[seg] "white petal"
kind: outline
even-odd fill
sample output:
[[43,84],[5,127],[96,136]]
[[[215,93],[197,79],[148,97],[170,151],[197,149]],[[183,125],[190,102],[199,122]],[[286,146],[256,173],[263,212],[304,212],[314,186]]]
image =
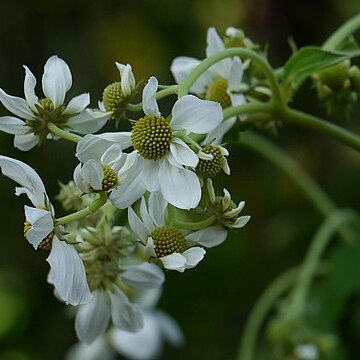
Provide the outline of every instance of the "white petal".
[[229,119],[224,121],[218,126],[213,130],[208,133],[202,143],[204,145],[210,144],[211,143],[213,145],[217,145],[221,143],[224,136],[232,127],[236,121],[236,117],[233,117]]
[[[201,63],[201,61],[197,59],[189,57],[178,57],[173,60],[170,69],[174,77],[177,84],[181,84],[187,77],[195,67]],[[209,85],[209,80],[205,73],[201,75],[191,87],[190,91],[197,94],[204,94],[208,85]]]
[[44,205],[44,197],[46,193],[44,185],[40,177],[31,167],[24,163],[15,159],[0,155],[0,166],[3,174],[27,189],[31,193],[28,193],[30,199],[35,206]]
[[12,113],[19,117],[23,119],[32,119],[34,116],[32,112],[30,111],[29,104],[23,99],[18,97],[12,96],[11,96],[6,93],[1,89],[0,90],[0,100],[5,108]]
[[192,268],[196,266],[203,258],[206,252],[203,248],[199,247],[193,247],[186,250],[186,251],[181,254],[186,258],[186,263],[185,265],[186,269]]
[[167,314],[161,311],[157,311],[155,314],[161,331],[161,333],[165,339],[166,340],[172,345],[176,346],[180,346],[184,344],[185,343],[185,339],[180,327],[179,326],[173,318],[172,318]]
[[147,263],[143,263],[139,265],[134,265],[126,267],[127,270],[121,274],[122,280],[131,287],[142,290],[150,289],[160,287],[163,283],[165,279],[163,271],[157,266],[153,264]]
[[115,354],[113,350],[109,346],[106,342],[104,337],[99,337],[90,345],[84,344],[86,343],[79,342],[72,346],[66,353],[65,360],[115,360]]
[[158,256],[156,254],[154,241],[152,237],[150,236],[148,236],[147,241],[145,247],[145,254],[146,254],[150,257],[154,257]]
[[35,135],[32,133],[28,134],[22,135],[15,135],[14,140],[14,144],[15,148],[17,148],[23,151],[27,151],[38,145],[39,141],[39,137]]
[[110,330],[109,337],[112,345],[116,351],[127,358],[135,360],[152,360],[156,359],[160,356],[162,348],[161,343],[161,335],[157,319],[150,313],[144,314],[144,327],[139,332],[131,333],[117,329]]
[[90,159],[95,159],[100,160],[101,156],[110,146],[114,144],[119,144],[123,150],[131,145],[131,132],[119,132],[117,133],[104,133],[100,135],[95,135],[89,134],[84,137],[77,145],[76,152],[76,156],[80,161],[84,163]]
[[122,209],[128,208],[130,206],[144,195],[145,191],[146,191],[143,179],[139,172],[130,176],[125,179],[121,176],[121,169],[119,175],[120,183],[115,190],[112,190],[109,197],[115,207]]
[[146,189],[151,192],[157,191],[159,188],[159,172],[161,161],[149,160],[139,157],[139,166],[141,169],[142,174]]
[[39,103],[38,102],[38,98],[35,94],[36,79],[35,77],[28,67],[24,65],[25,73],[24,88],[24,92],[26,100],[29,106],[34,110],[36,110],[35,104]]
[[132,91],[135,87],[135,79],[134,74],[133,74],[131,65],[127,64],[128,65],[119,64],[121,63],[115,63],[118,68],[120,72],[121,78],[121,87],[122,91],[125,96],[131,96],[132,92]]
[[200,150],[197,155],[199,158],[200,159],[204,160],[209,161],[213,160],[214,156],[212,154],[203,152],[204,151]]
[[170,150],[176,161],[185,166],[196,167],[196,164],[197,166],[199,160],[197,154],[189,148],[189,147],[185,142],[180,139],[175,137],[172,144],[170,146]]
[[160,188],[165,199],[171,204],[178,208],[185,209],[195,208],[199,203],[201,196],[201,189],[199,180],[196,174],[192,171],[171,166],[164,163],[159,172]]
[[87,134],[96,132],[104,126],[108,119],[108,114],[98,111],[94,111],[90,109],[86,109],[79,114],[75,116],[73,116],[67,121],[67,125],[75,132],[81,134]]
[[71,88],[72,82],[72,78],[70,70],[68,66],[65,61],[61,59],[56,56],[51,56],[47,61],[44,67],[44,71],[42,79],[42,83],[43,91],[46,97],[52,100],[55,107],[56,108],[63,104],[64,102],[66,92]]
[[240,228],[246,225],[249,221],[251,217],[252,216],[243,216],[239,217],[236,221],[233,226],[235,228]]
[[31,224],[31,228],[26,232],[25,236],[31,245],[32,244],[35,249],[37,249],[38,245],[51,233],[54,228],[54,224],[51,212],[46,210],[30,207],[25,205],[24,207],[26,220]]
[[146,203],[146,201],[144,197],[141,198],[140,209],[140,214],[142,221],[146,227],[149,233],[155,228],[153,223],[152,218],[149,214],[148,209]]
[[[208,29],[207,36],[207,45],[206,52],[207,58],[219,52],[224,51],[225,47],[221,39],[214,28],[212,27]],[[227,58],[217,63],[211,67],[211,71],[215,72],[218,76],[224,78],[229,79],[229,75],[232,62],[232,59]]]
[[154,192],[150,193],[149,200],[149,213],[152,219],[152,220],[156,227],[161,227],[165,225],[165,219],[166,211],[168,203],[164,198],[160,191],[156,191],[158,192]]
[[111,300],[111,317],[114,324],[117,328],[131,332],[136,332],[142,329],[144,322],[141,309],[139,305],[131,303],[125,294],[118,289],[115,293],[109,292]]
[[90,344],[99,336],[105,331],[108,325],[110,318],[110,308],[109,299],[106,292],[100,291],[94,291],[92,294],[92,299],[86,304],[80,306],[77,312],[75,322],[75,327],[76,333],[79,339],[87,344]]
[[219,245],[224,242],[227,236],[227,232],[224,228],[217,226],[212,226],[207,228],[199,230],[190,234],[185,238],[193,244],[197,244],[202,245],[208,248],[214,247]]
[[64,111],[64,114],[78,114],[82,112],[90,103],[90,96],[87,92],[83,94],[79,95],[71,99],[66,108]]
[[88,161],[83,165],[79,164],[74,171],[73,178],[76,185],[82,193],[88,193],[94,190],[102,190],[102,181],[104,177],[104,174],[100,163],[92,159]]
[[241,60],[237,57],[235,57],[232,62],[230,70],[230,73],[228,81],[228,87],[230,91],[239,91],[241,88],[241,82],[243,75],[243,69]]
[[139,240],[145,243],[149,233],[147,229],[143,223],[130,206],[128,212],[128,221],[131,228]]
[[225,48],[224,44],[219,36],[216,31],[214,27],[210,27],[208,30],[207,35],[207,44],[206,53],[207,57],[209,57],[215,54],[224,50]]
[[29,130],[30,129],[26,126],[25,122],[17,118],[9,116],[3,116],[5,117],[0,117],[0,131],[2,131],[8,134],[17,135],[22,135],[26,134]]
[[178,253],[174,253],[160,258],[165,268],[169,270],[175,270],[180,272],[184,272],[185,271],[186,259],[182,254]]
[[229,167],[227,159],[224,156],[223,161],[222,170],[223,170],[225,174],[230,175],[230,167]]
[[87,283],[84,265],[78,253],[73,246],[69,245],[63,241],[60,241],[55,235],[52,242],[52,249],[46,261],[50,264],[52,276],[51,277],[51,281],[55,287],[57,292],[62,300],[67,304],[76,305],[83,304],[89,302],[91,298],[91,294]]
[[154,77],[150,77],[150,78],[143,90],[142,100],[143,104],[143,110],[146,115],[152,117],[157,117],[161,116],[156,99],[155,97],[158,86],[158,80]]
[[101,157],[101,164],[111,165],[116,162],[117,162],[121,159],[122,155],[122,151],[120,145],[118,144],[114,144],[108,148]]
[[173,130],[179,130],[184,129],[191,132],[199,134],[204,134],[216,128],[221,122],[223,118],[223,114],[222,109],[219,103],[200,99],[192,95],[188,95],[179,99],[175,104],[172,110],[173,117],[171,121],[170,125]]

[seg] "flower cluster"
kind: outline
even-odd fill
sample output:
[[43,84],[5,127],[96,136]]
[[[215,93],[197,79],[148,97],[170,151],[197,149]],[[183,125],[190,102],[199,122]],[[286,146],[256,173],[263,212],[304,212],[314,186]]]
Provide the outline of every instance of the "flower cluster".
[[[242,200],[237,207],[232,200],[230,193],[224,189],[224,196],[215,196],[214,179],[220,172],[230,175],[229,154],[222,139],[238,120],[237,116],[224,120],[223,109],[247,103],[244,93],[243,73],[246,69],[239,56],[223,59],[206,70],[190,87],[190,94],[179,95],[168,113],[159,110],[158,100],[164,95],[155,76],[151,76],[142,90],[142,104],[131,103],[142,85],[136,82],[131,65],[116,63],[121,78],[106,87],[97,108],[89,109],[90,94],[82,94],[65,103],[65,97],[72,84],[72,75],[66,62],[54,55],[46,62],[42,79],[43,97],[39,99],[35,94],[36,78],[25,65],[24,98],[9,95],[0,88],[0,101],[14,116],[0,117],[0,130],[14,136],[14,147],[27,151],[50,140],[64,139],[76,143],[75,156],[78,163],[68,184],[62,184],[57,198],[69,214],[58,218],[40,176],[28,164],[5,156],[0,156],[0,167],[3,174],[17,183],[16,195],[26,194],[33,206],[25,205],[24,236],[35,249],[43,249],[50,252],[46,260],[50,266],[48,280],[54,287],[55,296],[67,304],[76,306],[75,330],[80,342],[69,354],[70,358],[80,358],[75,354],[100,351],[105,347],[104,336],[112,340],[106,342],[126,355],[146,359],[139,348],[130,346],[125,340],[159,343],[161,336],[175,344],[182,343],[182,335],[176,324],[168,316],[142,304],[140,300],[148,291],[158,292],[165,280],[164,270],[184,271],[196,267],[205,255],[206,249],[224,243],[229,230],[243,227],[249,220],[250,216],[239,216],[245,204]],[[179,88],[201,61],[196,59],[181,57],[174,60],[171,69]],[[226,46],[212,27],[208,32],[206,55],[209,57],[224,50]],[[128,131],[99,132],[105,124],[114,121],[128,123]],[[130,111],[143,113],[135,120],[127,121]],[[159,353],[160,345],[155,345],[153,354]],[[118,217],[120,212],[127,212],[127,216]],[[234,33],[228,30],[228,37]]]

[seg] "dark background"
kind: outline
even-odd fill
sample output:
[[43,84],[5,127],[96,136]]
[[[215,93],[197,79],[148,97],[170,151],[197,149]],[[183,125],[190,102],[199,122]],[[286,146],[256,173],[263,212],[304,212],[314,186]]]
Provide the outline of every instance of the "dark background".
[[[0,87],[12,95],[23,96],[23,64],[28,65],[40,82],[44,64],[49,56],[57,54],[69,64],[73,75],[73,86],[67,98],[87,91],[91,92],[92,106],[96,106],[105,85],[118,79],[118,72],[113,62],[131,63],[138,80],[154,75],[165,85],[173,82],[169,69],[172,59],[180,55],[204,58],[207,27],[215,26],[220,34],[229,26],[242,27],[251,39],[262,44],[269,44],[269,60],[274,67],[281,66],[291,53],[287,40],[290,35],[298,45],[319,45],[342,23],[360,10],[359,0],[286,1],[282,0],[225,0],[127,1],[13,0],[1,5],[0,26]],[[260,293],[277,274],[302,260],[311,238],[322,218],[288,179],[264,159],[240,147],[229,146],[232,176],[219,178],[217,182],[218,193],[224,186],[231,192],[235,201],[247,200],[244,214],[252,215],[251,221],[244,229],[232,233],[222,246],[208,251],[205,260],[194,269],[181,274],[172,272],[167,274],[167,280],[160,306],[176,319],[185,333],[187,345],[178,351],[167,347],[162,359],[234,359],[238,343],[246,319]],[[3,176],[0,180],[1,217],[0,260],[0,360],[62,359],[67,348],[76,341],[72,318],[65,307],[53,297],[51,286],[46,283],[48,266],[45,260],[47,253],[35,252],[23,237],[23,207],[25,200],[14,196],[14,184]],[[274,140],[287,150],[323,187],[339,205],[360,208],[359,187],[360,171],[358,154],[328,138],[297,127],[283,126]],[[0,133],[0,153],[26,162],[40,173],[53,200],[58,190],[57,181],[70,181],[75,164],[73,144],[60,140],[25,153],[12,147],[13,136]],[[324,114],[313,100],[315,93],[308,83],[295,99],[295,105],[313,113]],[[351,120],[335,120],[340,124],[355,130],[359,128],[359,112],[357,107]],[[0,115],[10,115],[1,106]],[[59,203],[52,201],[60,209]]]

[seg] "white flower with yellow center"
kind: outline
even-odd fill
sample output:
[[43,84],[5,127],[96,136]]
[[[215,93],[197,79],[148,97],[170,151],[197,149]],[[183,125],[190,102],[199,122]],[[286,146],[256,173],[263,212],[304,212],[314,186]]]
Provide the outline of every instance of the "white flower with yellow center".
[[128,218],[129,224],[133,232],[141,243],[145,245],[145,250],[150,257],[158,258],[161,262],[165,269],[183,272],[187,269],[193,268],[203,259],[205,252],[204,248],[195,245],[202,245],[207,247],[211,247],[225,240],[227,232],[219,227],[210,227],[185,235],[182,231],[166,222],[166,215],[167,203],[163,198],[160,192],[152,192],[149,197],[148,206],[144,198],[141,199],[140,212],[140,217],[136,214],[132,208],[128,208]]
[[20,161],[4,156],[0,156],[0,167],[3,174],[18,183],[21,187],[16,187],[16,196],[24,193],[28,196],[34,207],[25,206],[25,210],[26,220],[24,229],[25,237],[36,250],[40,248],[50,250],[50,254],[46,260],[50,265],[51,269],[47,280],[54,285],[57,296],[66,303],[74,305],[82,304],[90,301],[91,296],[86,279],[85,271],[83,263],[74,247],[59,239],[54,230],[54,210],[48,198],[43,182],[37,173],[28,165]]
[[47,124],[52,123],[61,128],[67,129],[71,129],[78,133],[83,134],[96,131],[102,127],[106,120],[102,114],[93,114],[84,109],[90,104],[90,97],[88,93],[83,94],[75,97],[65,106],[64,102],[66,93],[72,87],[72,76],[68,65],[61,59],[56,56],[52,56],[47,61],[44,67],[44,72],[42,78],[42,87],[45,98],[40,99],[35,95],[36,78],[27,66],[24,66],[25,72],[24,89],[25,99],[18,97],[8,95],[4,90],[0,89],[0,100],[6,109],[18,117],[6,116],[0,118],[0,130],[10,134],[15,135],[14,140],[14,146],[24,151],[26,151],[43,142],[48,138],[53,138]]
[[[244,104],[246,101],[244,95],[241,94],[242,87],[241,82],[243,75],[243,66],[239,56],[222,60],[212,66],[202,74],[196,82],[192,86],[190,91],[201,96],[208,100],[219,102],[223,109],[233,106]],[[171,66],[171,71],[177,83],[180,84],[184,81],[194,68],[200,64],[200,60],[189,57],[181,56],[174,59]],[[221,143],[223,137],[235,123],[236,116],[224,121],[212,131],[208,133],[203,144],[207,144],[215,140],[217,144]],[[207,37],[206,58],[225,50],[224,44],[214,28],[212,27],[208,29]]]
[[77,147],[77,151],[76,155],[83,164],[79,164],[75,169],[74,174],[74,181],[77,186],[83,193],[98,192],[104,191],[109,192],[109,198],[114,206],[122,209],[130,206],[144,194],[145,190],[144,182],[141,176],[138,176],[140,171],[137,165],[137,158],[135,153],[127,154],[123,153],[119,144],[111,142],[105,146],[105,151],[101,146],[97,146],[98,137],[92,135],[88,135],[85,140],[80,142]]
[[214,129],[219,125],[222,119],[222,111],[220,105],[211,101],[201,100],[194,96],[188,95],[181,98],[174,104],[170,120],[163,117],[160,112],[155,97],[158,86],[158,80],[152,76],[143,91],[143,109],[145,116],[136,122],[131,132],[113,133],[106,133],[99,135],[89,135],[79,142],[77,152],[78,158],[87,153],[89,148],[96,149],[96,147],[104,151],[114,143],[119,143],[122,149],[132,146],[136,149],[132,153],[136,158],[136,166],[139,170],[138,176],[144,183],[146,190],[151,192],[160,190],[166,200],[173,205],[182,209],[189,209],[197,206],[201,197],[201,189],[198,177],[190,168],[195,168],[199,160],[197,154],[180,138],[190,133],[205,134]]
[[103,97],[102,101],[98,103],[99,109],[110,118],[118,120],[123,116],[127,105],[130,101],[135,92],[136,84],[134,75],[130,64],[126,64],[126,65],[116,62],[116,65],[120,73],[120,81],[114,82],[106,87],[103,92]]
[[107,328],[111,320],[112,324],[117,328],[129,332],[137,332],[141,330],[144,324],[143,314],[140,306],[131,302],[125,294],[115,283],[122,283],[123,286],[141,290],[157,288],[161,286],[164,281],[164,275],[161,269],[154,264],[144,263],[134,265],[129,265],[123,268],[121,273],[117,275],[117,280],[105,289],[103,286],[92,291],[93,297],[90,302],[79,307],[76,315],[75,324],[75,328],[78,338],[86,344],[90,344],[98,338]]

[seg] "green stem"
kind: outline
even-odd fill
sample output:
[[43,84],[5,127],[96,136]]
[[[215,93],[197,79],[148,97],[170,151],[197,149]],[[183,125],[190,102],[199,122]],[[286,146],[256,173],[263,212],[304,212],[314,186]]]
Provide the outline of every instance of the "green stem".
[[252,103],[248,103],[228,108],[224,110],[223,115],[224,120],[225,120],[234,116],[245,114],[252,114],[256,113],[263,114],[268,114],[272,112],[273,106],[271,103],[251,102]]
[[203,73],[213,65],[222,60],[226,58],[236,56],[249,58],[259,65],[268,79],[270,87],[272,91],[273,101],[280,107],[284,106],[283,105],[282,95],[278,81],[271,67],[265,58],[252,51],[246,49],[240,48],[230,48],[224,50],[209,57],[203,60],[198,66],[194,68],[185,80],[179,86],[178,90],[178,94],[179,98],[187,94],[194,83]]
[[[159,100],[163,98],[168,96],[177,94],[178,90],[178,85],[171,85],[173,86],[168,86],[168,87],[157,92],[155,96],[156,99]],[[134,112],[137,112],[142,111],[142,102],[141,102],[137,104],[128,104],[127,106],[127,110]]]
[[52,134],[59,136],[59,137],[70,141],[76,143],[77,143],[83,138],[80,136],[63,130],[58,127],[53,123],[49,122],[47,125],[48,129],[50,130]]
[[360,28],[360,14],[358,14],[353,17],[346,22],[333,33],[326,41],[323,45],[323,49],[326,50],[333,50],[344,40]]
[[257,334],[258,334],[261,326],[267,314],[271,309],[278,298],[292,287],[299,273],[299,268],[297,267],[289,270],[277,277],[266,289],[258,299],[246,323],[241,341],[239,345],[237,356],[237,360],[255,360],[255,351]]
[[205,220],[198,222],[189,222],[178,220],[176,219],[173,223],[174,226],[182,229],[195,230],[200,230],[210,226],[213,225],[216,220],[216,216],[214,215],[213,215]]
[[323,120],[312,115],[297,110],[286,108],[276,113],[272,114],[275,119],[277,117],[284,122],[288,122],[303,126],[330,136],[338,140],[348,146],[360,152],[360,137],[349,131],[329,122]]
[[85,208],[79,211],[74,213],[55,220],[56,224],[59,225],[64,225],[73,221],[76,221],[89,215],[94,212],[100,208],[106,203],[107,199],[107,193],[105,192],[99,192],[99,197],[95,200],[88,206]]
[[301,189],[306,196],[323,215],[327,216],[334,211],[335,205],[322,189],[317,184],[313,179],[309,177],[297,163],[285,152],[280,148],[262,136],[249,132],[239,134],[239,144],[245,146],[265,157],[273,163],[284,172],[287,176],[291,178],[296,185]]
[[326,219],[316,233],[309,248],[299,274],[295,287],[293,291],[292,298],[289,309],[289,315],[294,317],[302,315],[312,280],[323,253],[332,238],[333,234],[343,225],[351,221],[355,223],[359,221],[359,216],[355,211],[346,209],[346,210],[341,209],[335,211],[329,216]]

